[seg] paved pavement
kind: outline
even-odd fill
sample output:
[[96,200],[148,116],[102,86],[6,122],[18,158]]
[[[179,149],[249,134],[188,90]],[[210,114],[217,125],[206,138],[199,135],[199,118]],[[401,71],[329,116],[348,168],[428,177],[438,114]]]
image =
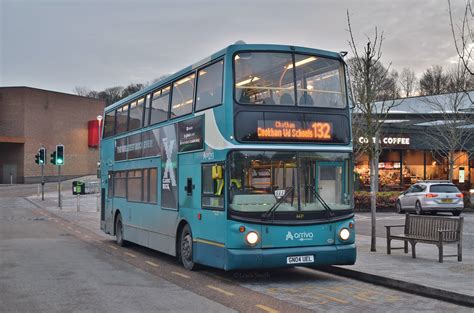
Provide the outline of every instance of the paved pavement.
[[[464,220],[463,243],[463,262],[458,262],[456,257],[446,257],[443,264],[438,262],[438,248],[434,245],[420,243],[416,245],[417,259],[412,259],[411,254],[411,246],[409,246],[409,253],[405,254],[402,250],[393,250],[391,255],[386,255],[386,244],[385,233],[382,232],[383,237],[377,238],[377,252],[370,252],[370,240],[368,226],[371,220],[367,213],[356,216],[356,227],[361,226],[363,235],[358,232],[357,240],[358,248],[358,259],[356,265],[347,268],[357,271],[386,277],[434,288],[466,295],[474,298],[474,213],[468,213],[463,214]],[[404,215],[388,213],[378,214],[378,227],[385,230],[384,225],[404,224]],[[457,244],[445,245],[444,254],[457,254]],[[392,247],[403,246],[402,241],[392,241]]]
[[10,198],[2,197],[0,203],[0,312],[147,312],[163,311],[196,312],[230,312],[234,311],[225,306],[154,275],[149,275],[146,271],[113,257],[87,242],[79,240],[71,234],[83,234],[90,242],[94,238],[57,219],[49,217],[31,203],[19,197]]
[[[470,311],[454,305],[398,292],[368,284],[350,280],[310,269],[297,268],[287,270],[226,273],[206,268],[203,274],[238,283],[244,287],[275,298],[312,310],[316,310],[346,312],[349,307],[367,311],[380,311],[380,307],[405,310],[418,310],[429,309],[433,311]],[[376,274],[380,276],[412,282],[427,287],[440,288],[468,295],[472,294],[473,255],[471,251],[464,251],[464,262],[459,263],[454,259],[447,258],[444,264],[437,263],[437,251],[435,246],[418,244],[417,248],[418,258],[413,260],[410,254],[406,255],[400,250],[393,251],[391,257],[385,254],[385,238],[378,238],[378,252],[374,253],[369,252],[369,237],[358,234],[358,260],[356,266],[346,267],[350,270]],[[65,194],[63,201],[64,206],[61,212],[57,206],[57,192],[48,192],[43,203],[35,196],[29,197],[30,201],[41,204],[54,214],[85,228],[99,237],[109,240],[114,239],[99,230],[99,216],[96,210],[97,199],[95,195],[82,196],[80,202],[80,212],[77,212],[77,203],[73,196]],[[386,224],[398,224],[403,220],[404,216],[384,213],[380,215],[379,228]],[[367,232],[367,227],[364,226],[368,219],[363,213],[356,216],[362,233]],[[148,249],[135,246],[131,250],[147,254],[152,253]],[[468,215],[468,223],[474,222],[474,215]],[[342,307],[333,304],[344,305]]]

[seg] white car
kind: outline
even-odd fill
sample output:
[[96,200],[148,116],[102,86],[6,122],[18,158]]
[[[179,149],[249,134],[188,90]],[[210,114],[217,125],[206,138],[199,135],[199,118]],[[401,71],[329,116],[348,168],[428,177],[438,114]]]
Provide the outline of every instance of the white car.
[[455,216],[459,216],[464,208],[463,193],[453,184],[448,181],[421,181],[411,186],[408,190],[401,193],[396,202],[396,208],[398,213],[403,213],[407,211],[412,211],[419,215],[428,212],[432,213],[443,212],[451,212]]

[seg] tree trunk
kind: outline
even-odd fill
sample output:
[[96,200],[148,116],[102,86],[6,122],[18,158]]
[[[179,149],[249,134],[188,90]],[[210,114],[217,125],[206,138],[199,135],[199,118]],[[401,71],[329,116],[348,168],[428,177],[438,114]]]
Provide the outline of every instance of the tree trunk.
[[454,152],[451,152],[449,153],[448,162],[449,169],[448,174],[448,178],[451,183],[453,179],[454,165],[455,162],[454,157]]
[[378,157],[372,156],[370,163],[370,178],[371,200],[371,246],[370,251],[376,251],[376,202],[377,196],[378,174]]
[[370,169],[371,201],[371,247],[370,251],[375,252],[376,250],[376,219],[377,193],[379,189],[379,179],[378,175],[379,169],[378,169],[380,150],[380,135],[376,131],[374,144],[373,149],[370,160],[369,159],[370,165]]

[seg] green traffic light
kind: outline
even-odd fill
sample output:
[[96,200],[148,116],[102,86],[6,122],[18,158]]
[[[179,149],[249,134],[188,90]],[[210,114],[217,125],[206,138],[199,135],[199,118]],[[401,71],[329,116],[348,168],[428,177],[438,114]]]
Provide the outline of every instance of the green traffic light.
[[57,159],[57,163],[59,164],[62,164],[63,162],[63,160],[61,159]]

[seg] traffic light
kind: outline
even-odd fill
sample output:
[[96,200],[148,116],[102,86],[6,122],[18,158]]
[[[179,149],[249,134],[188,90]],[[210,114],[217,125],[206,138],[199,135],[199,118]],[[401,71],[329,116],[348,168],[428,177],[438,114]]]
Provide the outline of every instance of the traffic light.
[[64,146],[62,145],[57,145],[56,148],[56,165],[64,165]]
[[35,162],[36,164],[40,164],[39,159],[40,155],[39,157],[39,153],[38,152],[35,156]]
[[56,165],[56,151],[55,151],[50,155],[51,157],[51,161],[50,159],[51,164]]
[[46,155],[46,149],[44,148],[40,148],[39,151],[39,158],[38,162],[40,162],[37,164],[44,165],[45,165],[46,161],[45,163],[46,159],[45,161]]

